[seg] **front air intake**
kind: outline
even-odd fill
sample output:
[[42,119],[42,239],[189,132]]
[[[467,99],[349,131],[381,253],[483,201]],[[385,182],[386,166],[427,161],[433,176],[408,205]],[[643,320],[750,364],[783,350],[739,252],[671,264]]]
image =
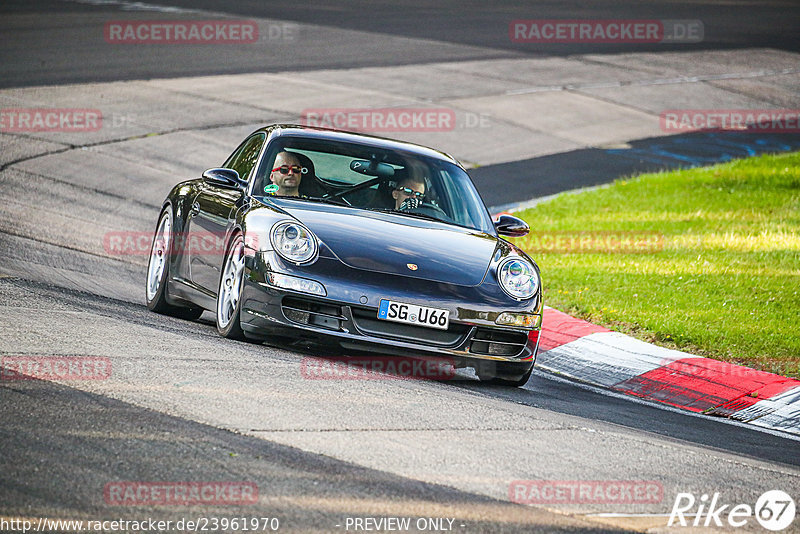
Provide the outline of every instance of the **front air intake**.
[[342,311],[340,307],[316,302],[311,300],[302,299],[290,297],[285,297],[282,303],[282,310],[285,317],[289,320],[296,323],[315,326],[331,330],[342,331],[342,321],[347,321],[347,318],[342,315]]
[[495,356],[513,357],[521,354],[527,345],[528,334],[524,332],[512,332],[496,329],[478,328],[473,337],[469,349],[471,353]]

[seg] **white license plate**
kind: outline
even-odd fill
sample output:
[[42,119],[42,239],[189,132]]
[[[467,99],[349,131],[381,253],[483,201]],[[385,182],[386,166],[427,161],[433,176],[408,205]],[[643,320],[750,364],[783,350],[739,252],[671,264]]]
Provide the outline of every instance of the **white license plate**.
[[377,317],[380,319],[402,323],[440,329],[447,329],[449,324],[449,312],[445,310],[392,301],[385,299],[381,299]]

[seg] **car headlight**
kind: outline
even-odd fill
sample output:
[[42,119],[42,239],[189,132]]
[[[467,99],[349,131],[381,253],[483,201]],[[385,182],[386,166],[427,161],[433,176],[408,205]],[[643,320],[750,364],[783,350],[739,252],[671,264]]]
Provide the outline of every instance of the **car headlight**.
[[531,298],[536,295],[539,285],[539,280],[538,275],[532,265],[524,259],[517,257],[507,259],[500,264],[498,268],[498,278],[501,288],[508,294],[514,298],[523,300]]
[[301,224],[291,221],[284,221],[275,224],[270,234],[270,240],[275,251],[281,256],[288,261],[300,264],[309,262],[315,258],[318,250],[317,239],[311,231]]

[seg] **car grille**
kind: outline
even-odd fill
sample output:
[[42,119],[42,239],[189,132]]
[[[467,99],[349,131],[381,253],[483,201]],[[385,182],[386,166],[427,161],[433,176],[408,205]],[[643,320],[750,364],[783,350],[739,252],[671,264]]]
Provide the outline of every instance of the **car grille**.
[[451,324],[447,330],[442,330],[386,321],[377,319],[377,310],[354,308],[352,311],[355,324],[362,332],[375,336],[405,341],[426,343],[434,345],[448,346],[456,344],[464,338],[468,332],[470,327],[466,325]]
[[471,341],[469,351],[476,354],[511,357],[520,355],[523,351],[527,344],[528,334],[523,332],[515,332],[496,329],[478,328]]

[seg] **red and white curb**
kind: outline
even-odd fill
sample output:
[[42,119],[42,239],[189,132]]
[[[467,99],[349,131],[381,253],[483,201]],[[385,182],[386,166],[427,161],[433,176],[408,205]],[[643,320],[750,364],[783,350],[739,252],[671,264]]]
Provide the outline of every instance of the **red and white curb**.
[[570,316],[554,309],[545,307],[536,367],[564,376],[616,391],[695,412],[726,417],[759,426],[800,435],[800,380],[659,347]]

